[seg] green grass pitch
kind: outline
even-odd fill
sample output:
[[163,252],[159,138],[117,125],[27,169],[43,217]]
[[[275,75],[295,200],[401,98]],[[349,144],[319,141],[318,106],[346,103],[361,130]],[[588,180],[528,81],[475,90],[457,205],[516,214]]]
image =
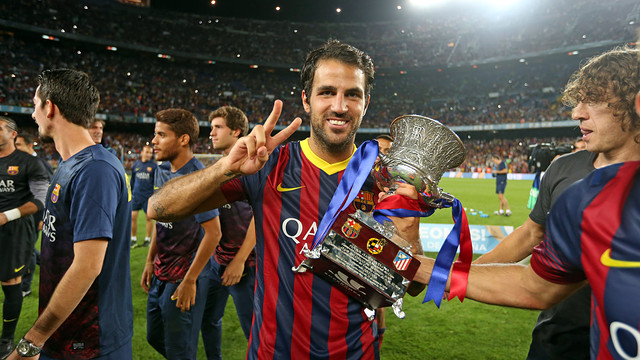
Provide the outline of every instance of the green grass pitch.
[[[537,311],[507,308],[482,304],[468,299],[461,303],[456,299],[450,302],[443,302],[439,310],[433,303],[421,304],[424,293],[417,298],[405,297],[406,319],[397,319],[391,310],[387,311],[387,328],[381,350],[381,358],[386,360],[415,359],[522,359],[526,357],[531,331],[537,315]],[[523,223],[529,211],[526,207],[531,181],[509,181],[505,193],[514,214],[510,217],[492,215],[498,204],[494,179],[444,179],[440,183],[441,188],[459,198],[467,209],[475,209],[491,214],[487,219],[467,214],[471,225],[510,225],[515,227]],[[131,254],[132,288],[134,313],[134,335],[133,339],[134,359],[163,359],[146,342],[146,295],[139,285],[142,268],[145,261],[147,248],[135,248]],[[247,343],[237,321],[233,301],[229,301],[223,322],[223,333],[222,349],[224,359],[245,359]],[[16,335],[18,340],[33,323],[37,315],[37,297],[38,273],[33,284],[34,293],[25,299]],[[442,209],[422,221],[434,223],[452,223],[450,210]],[[139,216],[138,238],[141,242],[144,237],[144,215]],[[204,351],[200,343],[197,359],[206,359]],[[0,291],[0,300],[4,296]]]

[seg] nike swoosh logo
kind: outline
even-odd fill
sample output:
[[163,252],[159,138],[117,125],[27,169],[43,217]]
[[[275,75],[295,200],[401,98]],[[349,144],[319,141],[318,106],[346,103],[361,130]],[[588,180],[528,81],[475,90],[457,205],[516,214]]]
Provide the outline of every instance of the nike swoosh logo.
[[277,185],[277,191],[280,192],[287,192],[297,190],[303,188],[304,186],[297,187],[291,188],[284,188],[282,187],[282,183],[281,183]]
[[16,273],[23,269],[25,266],[25,265],[20,266],[22,267],[16,268],[15,267],[14,272],[16,272]]
[[611,249],[607,249],[601,256],[601,263],[607,267],[622,268],[640,268],[640,261],[632,261],[618,260],[611,258]]
[[3,322],[6,323],[13,322],[18,320],[18,318],[14,318],[16,319],[3,319]]

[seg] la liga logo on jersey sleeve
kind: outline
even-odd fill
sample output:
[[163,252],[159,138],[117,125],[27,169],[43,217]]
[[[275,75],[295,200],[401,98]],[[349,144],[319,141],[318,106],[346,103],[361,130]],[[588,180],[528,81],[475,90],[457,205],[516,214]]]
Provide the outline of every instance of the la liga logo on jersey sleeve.
[[60,184],[56,184],[53,190],[51,195],[51,199],[52,203],[56,203],[58,201],[60,189],[61,188]]

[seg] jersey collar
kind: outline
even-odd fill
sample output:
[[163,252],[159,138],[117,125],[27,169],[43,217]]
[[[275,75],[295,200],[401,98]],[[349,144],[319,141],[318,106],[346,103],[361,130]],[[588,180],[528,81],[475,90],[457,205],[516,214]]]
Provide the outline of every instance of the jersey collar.
[[322,159],[314,153],[311,149],[309,145],[309,138],[308,138],[300,142],[301,149],[306,158],[313,162],[311,163],[329,175],[332,175],[345,169],[346,169],[348,163],[351,159],[356,150],[356,146],[354,145],[353,151],[350,157],[342,161],[335,163],[331,164]]

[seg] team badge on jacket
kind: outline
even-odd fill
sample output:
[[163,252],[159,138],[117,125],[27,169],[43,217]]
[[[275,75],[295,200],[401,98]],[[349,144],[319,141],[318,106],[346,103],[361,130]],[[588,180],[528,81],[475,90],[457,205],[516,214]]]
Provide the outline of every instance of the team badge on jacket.
[[399,251],[396,257],[393,262],[395,266],[399,271],[403,271],[407,269],[409,264],[410,263],[412,258],[407,254],[402,251]]
[[19,167],[17,166],[9,166],[7,170],[7,174],[10,175],[17,175],[19,171]]
[[52,192],[51,199],[52,203],[56,203],[58,201],[60,188],[61,188],[60,184],[56,184]]
[[342,231],[345,236],[352,239],[358,237],[361,227],[361,225],[352,219],[348,219],[343,225],[342,227]]

